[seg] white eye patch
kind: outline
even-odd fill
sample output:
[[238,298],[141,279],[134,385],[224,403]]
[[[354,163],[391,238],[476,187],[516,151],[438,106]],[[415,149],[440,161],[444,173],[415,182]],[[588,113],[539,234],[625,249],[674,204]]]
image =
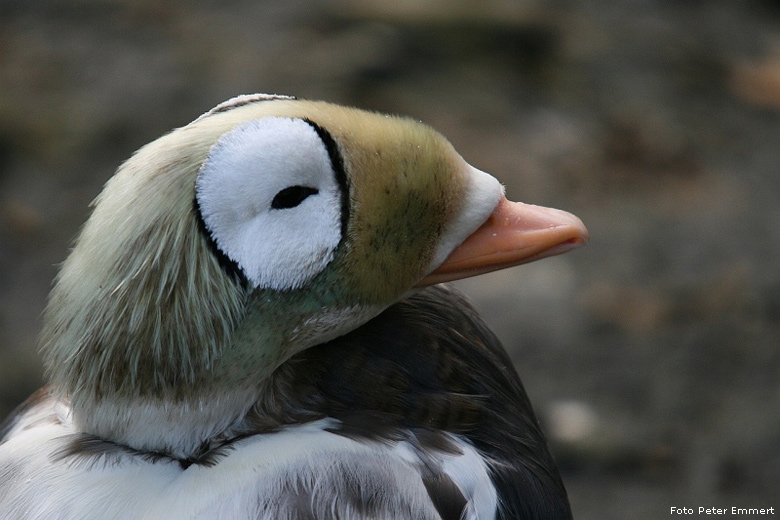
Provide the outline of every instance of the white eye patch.
[[267,117],[240,124],[221,136],[213,146],[199,173],[196,185],[196,199],[203,220],[218,248],[229,258],[237,264],[254,287],[283,290],[299,288],[328,265],[341,238],[341,190],[326,147],[312,125],[301,119],[278,117]]

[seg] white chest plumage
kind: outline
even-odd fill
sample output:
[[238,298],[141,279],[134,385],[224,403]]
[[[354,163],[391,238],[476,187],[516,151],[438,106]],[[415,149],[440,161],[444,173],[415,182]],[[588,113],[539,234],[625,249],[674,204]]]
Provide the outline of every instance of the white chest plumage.
[[[0,449],[0,470],[7,485],[4,490],[13,499],[4,501],[4,516],[17,519],[212,519],[355,518],[362,517],[381,518],[440,519],[425,481],[447,479],[455,485],[467,502],[465,519],[494,519],[498,497],[481,456],[466,440],[452,434],[451,441],[461,453],[447,453],[422,449],[411,433],[408,439],[392,441],[359,441],[329,431],[338,421],[324,419],[238,440],[223,448],[206,464],[182,465],[178,460],[125,451],[121,446],[96,452],[69,452],[68,445],[79,435],[69,422],[67,408],[50,400],[36,406],[21,417]],[[9,464],[9,454],[22,452],[31,454],[23,465]]]

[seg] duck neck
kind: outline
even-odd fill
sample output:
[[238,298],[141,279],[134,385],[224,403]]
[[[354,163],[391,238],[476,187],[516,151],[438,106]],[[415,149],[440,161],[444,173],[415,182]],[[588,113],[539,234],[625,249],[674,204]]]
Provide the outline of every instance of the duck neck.
[[[283,335],[283,327],[268,325],[281,322],[274,308],[258,305],[251,297],[240,318],[225,337],[224,343],[215,345],[213,336],[192,338],[185,353],[180,348],[167,355],[178,354],[178,358],[169,359],[159,354],[161,349],[148,346],[149,336],[130,337],[121,334],[117,343],[106,347],[104,355],[91,359],[91,366],[85,361],[75,361],[68,371],[92,375],[87,379],[71,380],[57,376],[57,370],[52,371],[53,381],[70,401],[75,429],[140,451],[161,453],[180,459],[193,459],[215,442],[229,436],[231,430],[263,396],[263,389],[274,370],[288,357],[288,342]],[[100,366],[128,366],[122,374],[115,368],[110,376],[104,376]],[[151,357],[127,357],[128,351],[138,356],[139,351]],[[191,316],[192,321],[205,318]]]
[[[380,307],[345,307],[321,301],[307,302],[291,295],[270,299],[260,291],[250,296],[226,343],[216,348],[207,344],[190,343],[189,348],[201,351],[214,350],[207,362],[193,363],[192,358],[178,359],[179,372],[170,372],[169,363],[160,362],[159,356],[147,362],[135,363],[139,370],[128,370],[124,376],[102,379],[100,367],[93,365],[82,370],[97,377],[80,386],[62,386],[71,403],[74,424],[77,429],[138,450],[166,454],[179,459],[193,459],[213,444],[230,437],[252,407],[265,400],[267,383],[276,369],[293,355],[315,344],[327,341],[368,320],[380,311]],[[125,351],[134,347],[125,340],[113,348]],[[118,361],[99,358],[93,360],[97,366]],[[164,366],[169,373],[159,373]],[[146,365],[151,372],[141,370]]]
[[226,433],[241,419],[258,399],[257,388],[224,389],[207,397],[199,396],[172,401],[166,399],[139,397],[127,399],[114,399],[110,398],[80,402],[72,406],[73,423],[76,429],[139,451],[157,453],[184,460],[196,459],[217,439],[226,437]]

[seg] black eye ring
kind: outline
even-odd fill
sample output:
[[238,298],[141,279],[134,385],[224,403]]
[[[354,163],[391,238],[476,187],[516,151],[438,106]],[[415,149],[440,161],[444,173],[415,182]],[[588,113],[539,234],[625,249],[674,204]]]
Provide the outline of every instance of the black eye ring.
[[277,193],[271,203],[271,209],[287,209],[295,207],[302,203],[309,196],[318,194],[319,190],[312,187],[295,185],[285,188]]

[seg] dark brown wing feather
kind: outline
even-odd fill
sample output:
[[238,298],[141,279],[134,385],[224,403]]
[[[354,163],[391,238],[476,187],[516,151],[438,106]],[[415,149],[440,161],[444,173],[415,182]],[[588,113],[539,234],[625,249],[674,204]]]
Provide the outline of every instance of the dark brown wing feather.
[[398,303],[365,325],[342,337],[299,354],[281,368],[275,381],[275,399],[258,406],[257,421],[269,420],[270,406],[283,416],[275,418],[283,423],[327,416],[339,419],[343,423],[336,433],[359,438],[400,438],[410,430],[423,447],[447,451],[458,449],[440,432],[445,431],[465,435],[487,459],[500,501],[500,519],[571,519],[567,495],[541,429],[515,369],[500,342],[461,295],[450,288],[436,285]]

